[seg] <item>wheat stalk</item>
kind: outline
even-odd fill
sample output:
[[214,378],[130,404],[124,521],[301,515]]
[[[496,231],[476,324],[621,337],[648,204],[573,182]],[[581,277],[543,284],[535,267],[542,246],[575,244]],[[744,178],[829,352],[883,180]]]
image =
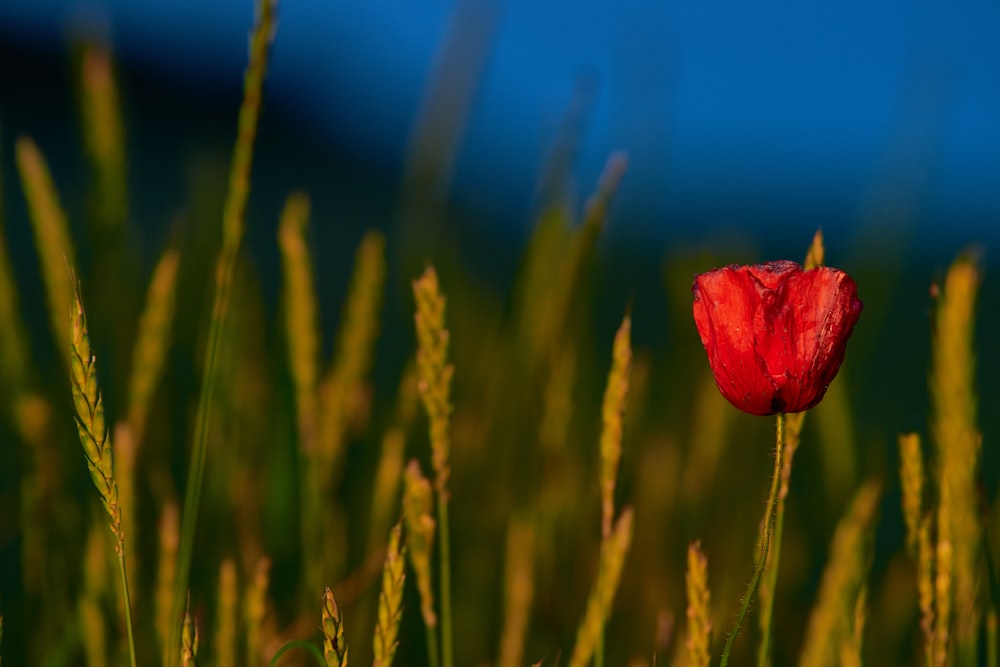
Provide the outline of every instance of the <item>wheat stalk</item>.
[[585,667],[593,656],[601,640],[605,623],[610,613],[612,603],[619,584],[624,563],[631,544],[634,520],[632,508],[626,508],[617,520],[609,537],[602,541],[601,548],[600,569],[588,600],[584,616],[579,627],[575,646],[569,661],[569,667]]
[[147,291],[144,308],[139,321],[137,334],[132,353],[132,362],[129,384],[128,422],[136,443],[142,444],[148,414],[157,386],[163,374],[171,339],[171,329],[176,309],[176,290],[180,256],[178,247],[169,246],[155,266]]
[[282,270],[284,281],[285,332],[296,406],[300,446],[307,453],[315,449],[315,435],[317,415],[317,393],[319,352],[317,303],[311,260],[306,237],[310,211],[310,201],[306,193],[294,193],[288,197],[279,222],[278,239],[282,257]]
[[322,602],[322,630],[324,638],[324,656],[327,667],[348,667],[348,649],[344,637],[342,615],[330,588],[326,587],[324,591]]
[[[70,336],[64,314],[73,308],[74,285],[70,275],[66,270],[66,265],[75,266],[75,253],[68,229],[68,225],[46,163],[36,144],[29,137],[18,137],[15,147],[18,169],[26,199],[33,228],[45,286],[53,335],[57,341],[66,341]],[[66,360],[69,365],[68,354]]]
[[180,653],[180,659],[179,663],[181,667],[196,667],[199,639],[199,633],[198,628],[190,612],[190,594],[187,594],[187,600],[182,622]]
[[602,538],[606,540],[611,534],[614,515],[614,496],[619,462],[621,457],[622,447],[623,416],[628,392],[632,353],[630,345],[631,319],[626,314],[616,334],[613,346],[613,361],[607,380],[602,409],[602,430],[600,438],[600,453],[601,467],[600,480],[602,503]]
[[431,583],[431,556],[436,525],[431,515],[433,502],[433,491],[430,483],[423,475],[417,461],[411,460],[406,469],[404,476],[403,517],[406,524],[409,560],[415,574],[417,587],[421,603],[421,612],[426,631],[430,667],[438,667],[438,653],[436,627],[438,622],[434,607],[433,589]]
[[448,359],[449,335],[445,321],[445,298],[440,290],[436,272],[433,267],[428,267],[420,278],[414,281],[412,285],[416,305],[415,322],[418,345],[417,356],[418,389],[428,417],[432,459],[435,475],[440,551],[441,633],[443,667],[452,667],[450,530],[448,513],[451,439],[450,432],[450,416],[452,412],[451,389],[454,370]]
[[81,73],[83,131],[85,146],[97,173],[98,219],[105,228],[110,229],[122,226],[127,218],[127,190],[123,131],[118,92],[113,73],[110,54],[103,47],[89,46],[83,54]]
[[370,230],[363,238],[356,251],[353,273],[342,315],[342,321],[334,357],[322,380],[320,400],[322,404],[318,448],[322,464],[332,472],[342,452],[347,431],[352,421],[357,419],[356,409],[365,378],[371,368],[374,344],[379,332],[379,319],[385,275],[384,238],[380,232]]
[[505,609],[499,656],[497,662],[498,667],[514,667],[523,663],[524,645],[529,624],[532,601],[534,596],[535,542],[535,525],[524,518],[512,518],[508,524],[505,563]]
[[710,594],[708,586],[707,559],[701,548],[700,542],[694,542],[689,545],[687,556],[686,590],[688,599],[687,614],[688,623],[686,644],[689,667],[707,667],[710,663],[710,643],[712,626],[710,612]]
[[180,645],[180,620],[187,592],[208,446],[209,427],[219,375],[219,359],[236,262],[245,227],[244,215],[248,196],[250,175],[269,47],[275,31],[275,0],[259,0],[257,21],[251,34],[248,65],[245,72],[243,98],[239,111],[238,134],[234,145],[226,197],[223,210],[222,229],[223,243],[216,263],[214,296],[205,359],[203,381],[195,424],[194,437],[185,489],[174,597],[174,622],[168,647],[169,653],[168,663],[174,665]]
[[109,525],[115,539],[131,664],[135,667],[136,661],[131,605],[126,569],[124,533],[118,495],[118,485],[114,473],[113,449],[105,418],[103,403],[97,380],[96,360],[91,351],[85,313],[78,287],[74,292],[74,303],[70,312],[71,350],[71,379],[73,399],[77,414],[76,425],[92,480],[100,493],[102,503],[109,518]]
[[842,643],[851,641],[856,623],[857,598],[864,587],[870,561],[870,547],[881,490],[878,481],[868,481],[859,489],[846,515],[841,519],[832,541],[829,560],[821,580],[817,601],[809,620],[800,663],[804,667],[820,667],[826,665],[837,665]]
[[939,553],[937,568],[941,589],[938,596],[938,622],[942,629],[952,621],[958,664],[967,667],[977,664],[982,614],[979,591],[982,530],[978,507],[978,480],[981,450],[981,436],[977,427],[977,402],[974,384],[974,362],[973,337],[975,304],[981,275],[975,259],[967,255],[956,260],[949,269],[939,290],[933,338],[931,382],[932,412],[931,429],[937,453],[939,477],[938,483],[939,503],[937,524]]
[[374,667],[391,667],[397,648],[399,627],[402,616],[402,601],[405,579],[405,547],[401,538],[401,524],[397,523],[390,532],[382,574],[382,585],[379,597],[376,628],[373,643]]
[[156,584],[154,594],[154,622],[162,651],[163,663],[169,665],[167,643],[169,642],[172,624],[173,598],[173,590],[176,577],[176,559],[179,540],[179,520],[177,503],[169,500],[162,509],[158,525],[159,549],[157,563]]

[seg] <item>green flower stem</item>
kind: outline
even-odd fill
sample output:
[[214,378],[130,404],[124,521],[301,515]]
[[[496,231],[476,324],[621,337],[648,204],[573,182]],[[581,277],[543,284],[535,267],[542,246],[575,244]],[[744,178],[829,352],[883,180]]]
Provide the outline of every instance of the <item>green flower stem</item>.
[[450,537],[448,511],[448,498],[444,495],[439,493],[437,506],[440,531],[440,559],[441,571],[440,575],[441,605],[441,632],[443,667],[452,667],[451,581],[450,550]]
[[758,667],[769,667],[771,663],[770,658],[770,650],[773,633],[773,618],[774,600],[780,556],[785,510],[785,504],[783,496],[779,500],[775,511],[770,568],[766,570],[764,577],[764,585],[768,590],[771,602],[765,608],[762,604],[761,613],[766,615],[761,621],[761,636],[757,663]]
[[754,568],[753,574],[741,606],[734,629],[728,636],[720,662],[720,667],[726,667],[733,644],[739,632],[747,614],[750,604],[759,584],[767,560],[774,520],[775,509],[783,465],[785,416],[782,412],[777,414],[775,465],[771,485],[764,516],[764,522],[760,545],[760,553]]

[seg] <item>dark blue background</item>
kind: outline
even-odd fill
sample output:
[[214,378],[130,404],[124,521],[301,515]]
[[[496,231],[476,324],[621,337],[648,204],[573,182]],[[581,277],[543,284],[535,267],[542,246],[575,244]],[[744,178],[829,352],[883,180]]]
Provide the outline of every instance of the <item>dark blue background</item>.
[[[533,1],[289,0],[279,5],[279,25],[268,86],[268,109],[322,137],[332,151],[358,156],[393,188],[398,182],[411,133],[448,30],[466,34],[475,86],[449,188],[450,196],[475,210],[483,225],[524,231],[540,173],[574,98],[592,89],[575,173],[579,198],[591,189],[609,152],[623,148],[631,165],[616,208],[617,232],[700,240],[714,230],[748,227],[756,237],[791,231],[799,247],[817,225],[859,239],[862,226],[902,225],[921,248],[945,243],[949,253],[971,241],[995,238],[1000,201],[1000,8],[994,3],[871,2],[801,3],[655,2]],[[181,1],[4,0],[0,5],[0,39],[19,48],[59,51],[69,38],[98,35],[108,40],[121,61],[155,79],[198,96],[209,96],[240,81],[253,9],[249,0]]]

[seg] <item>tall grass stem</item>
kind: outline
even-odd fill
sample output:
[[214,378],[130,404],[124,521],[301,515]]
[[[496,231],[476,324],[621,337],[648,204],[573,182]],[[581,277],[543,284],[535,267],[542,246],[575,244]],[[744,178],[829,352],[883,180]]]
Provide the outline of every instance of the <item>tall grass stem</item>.
[[173,629],[168,647],[170,652],[168,664],[177,664],[177,653],[180,649],[181,622],[187,592],[208,442],[211,411],[218,378],[218,358],[230,296],[231,286],[240,244],[244,233],[244,216],[248,195],[254,143],[260,110],[268,50],[275,27],[275,0],[259,0],[259,14],[251,36],[249,61],[244,75],[244,94],[238,116],[238,134],[235,141],[223,214],[223,241],[216,268],[216,281],[204,369],[203,384],[196,419],[194,439],[185,490],[174,597]]
[[452,667],[451,579],[449,518],[447,497],[439,494],[437,503],[438,519],[440,526],[440,535],[441,599],[441,635],[443,648],[442,655],[442,667]]

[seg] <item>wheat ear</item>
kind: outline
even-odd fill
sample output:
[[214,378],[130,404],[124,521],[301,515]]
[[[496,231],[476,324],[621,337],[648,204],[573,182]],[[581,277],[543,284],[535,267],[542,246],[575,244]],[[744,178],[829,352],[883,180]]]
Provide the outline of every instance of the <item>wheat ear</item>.
[[198,628],[190,612],[190,594],[188,594],[182,624],[180,654],[180,659],[179,663],[181,667],[196,667],[199,639],[199,635]]
[[382,574],[382,587],[380,592],[375,633],[373,644],[374,667],[391,667],[398,644],[397,638],[402,614],[402,600],[405,578],[405,547],[401,538],[401,524],[397,523],[390,532]]
[[710,663],[710,643],[712,626],[710,612],[710,594],[708,586],[707,558],[701,548],[700,541],[689,544],[687,556],[686,588],[688,604],[687,609],[688,628],[686,645],[689,667],[708,667]]
[[340,609],[337,604],[330,588],[326,587],[324,591],[322,603],[322,630],[324,638],[324,656],[327,667],[348,667],[348,649],[344,636],[343,620]]
[[421,610],[427,637],[428,656],[430,667],[438,667],[439,663],[437,635],[437,616],[434,610],[434,600],[431,579],[431,555],[436,525],[431,515],[433,502],[433,491],[430,483],[423,474],[417,461],[411,460],[405,471],[404,478],[403,513],[407,534],[409,560],[416,577],[416,582],[421,604]]
[[77,415],[77,429],[92,479],[101,496],[102,503],[109,517],[109,525],[115,539],[130,655],[132,667],[136,666],[136,659],[131,607],[126,569],[125,548],[121,509],[118,498],[118,485],[114,475],[113,449],[105,418],[103,403],[97,380],[96,360],[91,350],[85,314],[78,286],[76,286],[70,320],[71,340],[71,379],[73,399]]
[[981,603],[981,582],[983,578],[980,554],[983,530],[979,512],[978,487],[982,440],[977,424],[977,401],[975,389],[973,336],[977,293],[982,278],[976,259],[969,254],[956,259],[949,269],[938,292],[932,350],[931,390],[932,406],[931,431],[937,454],[939,503],[937,524],[939,550],[950,550],[938,559],[937,568],[942,586],[938,600],[938,620],[942,626],[951,624],[959,665],[974,665],[978,662],[979,639],[983,615]]

